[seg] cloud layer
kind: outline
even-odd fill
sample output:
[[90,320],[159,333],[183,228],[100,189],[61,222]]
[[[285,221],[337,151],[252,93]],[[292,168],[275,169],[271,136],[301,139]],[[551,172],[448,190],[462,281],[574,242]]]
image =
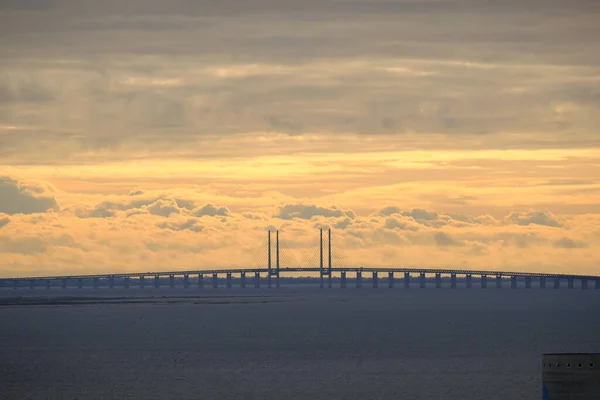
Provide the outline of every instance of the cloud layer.
[[[203,204],[197,191],[180,189],[163,191],[142,190],[128,191],[119,196],[95,195],[86,200],[80,195],[76,196],[81,203],[77,206],[40,208],[35,212],[25,209],[0,217],[0,251],[3,263],[0,267],[1,276],[51,275],[58,273],[84,273],[198,268],[263,266],[266,261],[266,229],[280,229],[283,265],[288,267],[311,266],[318,260],[318,228],[333,229],[334,259],[336,265],[367,266],[413,266],[569,272],[593,274],[599,261],[596,249],[600,241],[600,232],[597,228],[600,214],[558,215],[542,210],[514,211],[498,217],[487,214],[448,213],[429,208],[406,208],[400,205],[386,205],[362,213],[343,206],[324,206],[309,200],[296,200],[275,206],[261,198],[260,207],[233,205],[233,210],[214,201]],[[73,194],[56,191],[57,198],[67,204],[73,201]],[[25,187],[18,180],[6,179],[14,187]],[[31,186],[43,193],[42,186]],[[94,204],[93,198],[102,199]]]
[[0,146],[10,162],[61,162],[89,157],[142,156],[152,151],[173,154],[197,153],[198,142],[233,134],[359,135],[442,134],[448,136],[510,134],[512,145],[545,147],[598,145],[600,93],[598,82],[600,59],[595,47],[600,38],[599,7],[591,1],[560,2],[507,1],[500,7],[489,2],[467,0],[431,1],[308,1],[300,5],[295,1],[252,0],[242,3],[176,1],[167,7],[160,1],[134,0],[126,2],[103,2],[102,7],[88,1],[28,2],[26,7],[9,1],[0,6],[1,34],[6,44],[0,50]]
[[340,251],[335,261],[371,266],[408,265],[517,269],[598,273],[600,230],[600,51],[600,3],[592,1],[536,1],[416,0],[296,1],[288,0],[208,1],[111,0],[0,1],[0,172],[0,276],[249,265],[264,262],[265,229],[280,229],[287,247],[286,263],[313,262],[317,228],[332,228]]

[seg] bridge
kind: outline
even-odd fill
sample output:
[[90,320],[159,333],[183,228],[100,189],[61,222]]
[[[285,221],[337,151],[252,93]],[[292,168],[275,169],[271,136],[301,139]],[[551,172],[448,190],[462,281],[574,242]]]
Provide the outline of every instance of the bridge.
[[[398,282],[405,288],[409,289],[415,280],[420,288],[426,288],[428,283],[438,289],[446,286],[454,289],[458,287],[460,282],[465,288],[472,288],[475,280],[479,287],[485,289],[488,285],[488,278],[494,281],[496,288],[502,288],[505,284],[514,289],[521,287],[530,289],[534,286],[545,289],[549,280],[554,289],[559,289],[562,282],[566,282],[569,289],[575,288],[575,282],[579,282],[580,289],[587,289],[591,281],[596,289],[600,289],[600,276],[530,272],[421,268],[357,267],[343,266],[345,257],[333,252],[331,242],[331,229],[328,230],[327,251],[324,250],[323,229],[320,229],[319,258],[310,262],[319,266],[311,267],[283,267],[281,261],[279,231],[275,231],[275,260],[273,260],[272,231],[268,231],[268,243],[265,267],[204,269],[175,271],[72,275],[66,276],[46,276],[11,278],[0,279],[0,287],[27,288],[34,289],[40,287],[50,288],[56,286],[66,289],[73,286],[78,288],[91,287],[98,289],[103,286],[112,289],[119,287],[128,289],[132,286],[146,287],[146,281],[151,280],[152,287],[159,288],[168,280],[168,287],[173,288],[180,285],[187,290],[191,286],[202,289],[210,285],[215,290],[224,279],[226,288],[230,289],[234,287],[234,281],[239,288],[253,287],[259,289],[264,278],[268,288],[279,288],[283,279],[282,275],[297,273],[305,273],[318,274],[319,288],[332,288],[335,282],[341,288],[348,288],[348,281],[353,281],[356,288],[362,288],[365,279],[370,280],[372,288],[378,288],[381,279],[391,289]],[[333,266],[332,259],[341,266]],[[354,274],[353,280],[348,274]],[[365,278],[364,274],[371,275]]]

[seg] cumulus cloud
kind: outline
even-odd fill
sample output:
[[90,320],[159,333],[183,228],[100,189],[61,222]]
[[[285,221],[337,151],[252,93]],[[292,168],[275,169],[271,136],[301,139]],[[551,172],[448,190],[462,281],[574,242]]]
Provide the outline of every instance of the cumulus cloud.
[[461,245],[461,244],[448,234],[444,232],[436,232],[434,235],[434,239],[437,246],[442,247],[453,246],[457,246]]
[[10,222],[10,219],[7,217],[4,217],[0,218],[0,228],[1,228],[6,225]]
[[384,208],[379,211],[379,214],[383,216],[389,216],[393,214],[400,214],[402,210],[400,208],[393,206],[389,206]]
[[352,224],[352,219],[347,217],[346,217],[334,223],[333,227],[336,229],[345,229]]
[[25,184],[6,177],[0,179],[0,212],[7,214],[26,214],[43,213],[49,211],[58,211],[59,207],[55,198],[49,195],[45,195],[45,188],[36,184]]
[[172,215],[186,215],[198,217],[206,216],[219,217],[225,217],[229,215],[229,209],[226,207],[207,204],[198,208],[195,201],[173,197],[167,194],[150,195],[140,190],[139,193],[132,196],[137,200],[131,200],[132,195],[122,199],[121,201],[105,201],[100,203],[92,209],[77,210],[76,215],[82,218],[110,218],[116,216],[119,211],[124,211],[127,216],[148,214],[161,217],[168,217]]
[[242,215],[244,218],[252,220],[263,220],[265,219],[264,216],[259,215],[249,212],[243,212]]
[[554,246],[558,248],[572,249],[581,248],[587,248],[588,244],[585,242],[577,240],[573,240],[573,239],[566,237],[564,237],[554,242]]
[[390,217],[385,220],[384,228],[389,229],[397,229],[404,230],[417,231],[419,228],[415,226],[414,221],[406,220],[408,219]]
[[388,216],[385,223],[385,227],[389,229],[397,229],[418,230],[418,225],[435,228],[440,228],[445,226],[460,227],[466,227],[474,225],[487,224],[492,224],[496,222],[493,217],[484,215],[480,216],[472,216],[456,214],[445,214],[429,209],[415,208],[408,210],[403,210],[397,207],[387,207],[379,211],[379,215]]
[[206,204],[206,205],[194,211],[194,215],[198,217],[207,216],[221,216],[225,217],[225,216],[229,215],[229,211],[227,207],[218,207],[211,204]]
[[320,216],[329,218],[332,217],[347,217],[351,219],[355,219],[355,214],[351,211],[347,210],[343,210],[336,207],[327,208],[313,205],[295,204],[288,204],[280,208],[278,213],[274,217],[282,219],[289,220],[296,218],[303,219],[310,219],[316,216]]
[[540,225],[552,227],[563,227],[562,223],[551,213],[540,211],[531,211],[529,212],[512,212],[504,219],[506,223],[520,225],[524,226],[531,225]]
[[[477,225],[495,226],[501,223],[505,225],[518,225],[522,226],[537,225],[559,228],[564,226],[560,219],[551,213],[542,211],[516,212],[512,212],[500,221],[489,215],[479,215],[475,216],[458,214],[454,213],[448,214],[444,214],[434,210],[416,208],[409,210],[403,210],[397,207],[388,207],[379,211],[379,215],[389,216],[385,224],[386,228],[410,229],[414,229],[414,222],[421,225],[433,228],[452,227],[458,228],[463,227],[471,227]],[[408,221],[414,221],[412,224]]]
[[80,209],[76,210],[75,214],[81,218],[107,218],[114,217],[117,213],[114,211],[101,206],[91,209],[83,209],[85,210]]
[[182,222],[175,222],[165,221],[157,224],[158,227],[162,229],[167,229],[175,231],[181,231],[188,230],[194,232],[201,232],[204,228],[203,226],[199,225],[197,220],[193,219],[189,219]]
[[147,206],[147,211],[151,214],[159,216],[167,217],[172,214],[180,214],[181,210],[175,201],[171,199],[167,200],[168,199],[160,199]]

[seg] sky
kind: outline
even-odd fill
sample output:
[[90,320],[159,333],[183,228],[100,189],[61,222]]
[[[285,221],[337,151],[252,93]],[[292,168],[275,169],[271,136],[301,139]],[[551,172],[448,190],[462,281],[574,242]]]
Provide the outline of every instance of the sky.
[[419,267],[600,274],[600,2],[593,0],[504,0],[242,0],[132,0],[124,1],[0,0],[0,277],[266,266],[267,230],[279,229],[286,256],[282,266],[317,266],[319,228],[331,229],[337,266]]

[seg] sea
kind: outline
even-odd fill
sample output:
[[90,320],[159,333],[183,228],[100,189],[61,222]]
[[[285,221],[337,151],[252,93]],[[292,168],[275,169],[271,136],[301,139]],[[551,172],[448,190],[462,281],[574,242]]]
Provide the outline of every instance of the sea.
[[0,289],[0,399],[280,399],[383,399],[530,400],[542,398],[541,363],[543,353],[576,352],[600,352],[600,289],[497,289],[341,288],[283,287],[279,289],[85,289]]

